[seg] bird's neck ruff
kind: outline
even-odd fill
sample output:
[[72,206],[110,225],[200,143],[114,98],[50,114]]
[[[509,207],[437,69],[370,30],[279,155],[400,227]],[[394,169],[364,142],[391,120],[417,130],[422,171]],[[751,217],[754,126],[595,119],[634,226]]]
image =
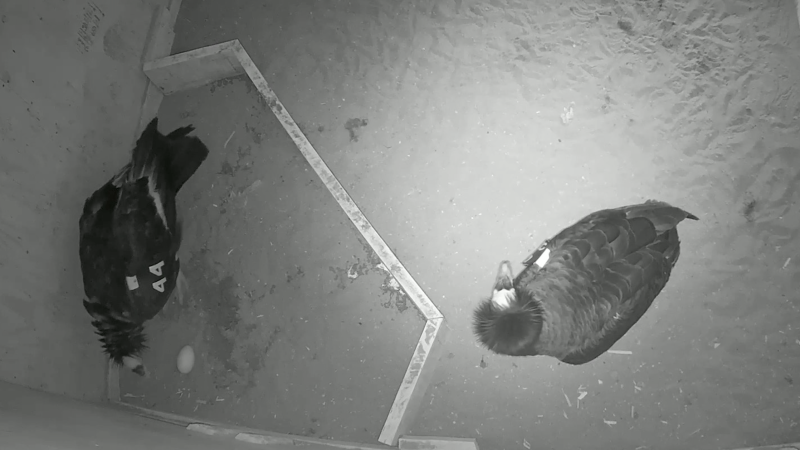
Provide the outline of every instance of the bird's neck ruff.
[[122,365],[125,357],[138,357],[147,347],[143,327],[144,326],[108,317],[101,320],[93,320],[92,324],[96,329],[95,333],[99,336],[105,352],[114,363],[118,365]]
[[509,355],[530,355],[535,354],[533,348],[537,342],[542,329],[542,311],[541,304],[536,300],[525,296],[517,297],[517,290],[496,290],[493,297],[481,303],[474,315],[474,331],[480,342],[490,350],[497,353]]

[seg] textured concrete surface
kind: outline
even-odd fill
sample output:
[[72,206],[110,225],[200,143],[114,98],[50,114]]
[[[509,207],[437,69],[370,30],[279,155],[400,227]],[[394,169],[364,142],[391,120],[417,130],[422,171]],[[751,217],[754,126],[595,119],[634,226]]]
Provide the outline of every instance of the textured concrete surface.
[[[792,2],[769,2],[757,7],[748,1],[577,1],[351,1],[257,2],[187,2],[177,25],[177,52],[239,37],[296,121],[307,125],[307,136],[413,275],[447,316],[452,329],[444,359],[413,434],[475,437],[482,446],[496,449],[627,448],[734,448],[798,440],[796,367],[800,364],[798,285],[799,160],[798,25]],[[584,367],[568,367],[544,358],[501,358],[476,349],[469,327],[471,309],[489,290],[498,260],[520,261],[540,241],[591,210],[653,198],[665,199],[700,216],[702,221],[681,232],[685,250],[669,284],[646,316],[616,347],[631,354],[605,356]],[[80,199],[107,175],[99,175],[81,193],[54,210],[73,211],[74,220],[62,223],[46,202],[57,192],[74,192],[87,163],[71,159],[57,171],[25,151],[21,175],[3,177],[5,202],[23,213],[4,220],[5,265],[19,266],[2,280],[11,301],[3,303],[3,374],[34,377],[32,383],[62,385],[75,392],[92,383],[73,367],[101,360],[88,329],[65,325],[85,314],[55,286],[78,284],[75,250],[60,229],[76,224]],[[254,377],[237,380],[236,373],[250,374],[248,344],[269,342],[267,331],[283,324],[269,322],[270,327],[234,329],[231,375],[219,357],[213,366],[232,390],[247,388]],[[194,236],[211,237],[216,251],[202,263],[214,266],[231,238],[200,222]],[[2,103],[17,102],[12,114],[2,110],[3,137],[30,106],[4,87]],[[240,170],[229,203],[265,195]],[[263,267],[255,264],[196,270],[195,281],[205,293],[205,281],[221,284],[231,267]],[[182,342],[203,335],[189,323],[163,351],[165,368]],[[208,137],[224,148],[233,124],[206,118]],[[272,232],[300,227],[300,237],[316,228],[287,215]],[[22,142],[43,149],[58,148],[34,127]],[[308,388],[306,396],[287,396],[298,410],[320,401],[318,392]],[[373,411],[358,404],[346,424],[373,421]],[[262,293],[231,284],[237,306]],[[353,273],[342,254],[329,249],[333,267]],[[301,298],[331,289],[305,280]],[[317,415],[285,423],[283,427],[312,427]],[[333,436],[351,432],[327,412]],[[408,354],[371,348],[365,359]],[[111,154],[98,151],[86,160],[101,167]],[[227,105],[213,113],[222,119],[240,114]],[[277,271],[290,286],[301,274],[296,271]],[[237,227],[258,227],[259,217],[246,216]],[[226,153],[231,170],[246,154]],[[262,196],[263,207],[282,208],[280,201]],[[262,274],[239,273],[255,286]],[[301,351],[303,341],[280,344]],[[242,401],[274,401],[245,394]],[[36,16],[23,26],[34,30]],[[226,196],[211,189],[204,196]]]
[[105,359],[82,304],[83,292],[78,256],[78,222],[84,200],[129,158],[147,80],[141,71],[141,60],[155,2],[107,0],[84,1],[8,0],[0,3],[0,152],[0,310],[0,376],[1,380],[76,397],[100,399],[105,388]]
[[[189,431],[185,427],[138,416],[117,407],[97,405],[35,390],[4,382],[0,382],[0,436],[0,449],[37,449],[82,450],[88,448],[130,450],[190,450],[244,450],[258,448],[266,450],[289,450],[298,447],[277,444],[254,447],[253,445],[226,438],[205,435]],[[309,450],[321,450],[323,447],[309,447]]]
[[[185,5],[176,26],[175,50],[188,50],[238,37],[295,120],[308,125],[311,142],[414,277],[445,314],[451,328],[444,357],[412,434],[475,437],[481,446],[494,449],[616,448],[732,448],[798,441],[796,367],[800,364],[797,242],[800,217],[798,95],[800,64],[797,16],[793,2],[693,1],[386,1],[222,2],[207,0]],[[685,250],[668,286],[648,313],[615,348],[631,354],[609,354],[584,367],[567,367],[546,358],[503,358],[476,349],[469,324],[472,310],[480,297],[488,295],[499,260],[520,261],[545,238],[592,210],[655,197],[679,205],[702,218],[680,231]]]
[[[184,307],[172,301],[147,327],[150,349],[144,356],[152,376],[146,380],[124,370],[120,377],[121,399],[135,405],[211,420],[279,432],[375,444],[425,321],[315,174],[251,84],[244,76],[165,98],[159,115],[164,131],[192,122],[212,153],[178,197],[185,226],[181,260],[192,291]],[[187,343],[195,348],[197,367],[187,376],[176,372],[176,352]],[[302,122],[306,134],[316,136],[338,132]]]

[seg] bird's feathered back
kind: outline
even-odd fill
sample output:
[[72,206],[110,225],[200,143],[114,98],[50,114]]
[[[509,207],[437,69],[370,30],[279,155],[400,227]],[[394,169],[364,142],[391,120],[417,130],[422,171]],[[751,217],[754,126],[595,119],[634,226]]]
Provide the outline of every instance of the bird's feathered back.
[[[116,363],[120,363],[123,357],[136,354],[146,348],[142,323],[150,319],[162,309],[175,285],[175,276],[180,267],[176,255],[181,243],[181,227],[177,217],[175,198],[179,190],[196,171],[209,154],[208,149],[199,138],[187,135],[194,129],[191,125],[177,129],[165,137],[157,130],[158,119],[154,118],[147,126],[137,141],[129,162],[103,186],[86,200],[80,222],[80,255],[86,298],[83,305],[93,319],[93,323],[106,351]],[[162,292],[132,288],[126,283],[132,275],[141,274],[154,261],[164,262],[152,276],[166,276]]]
[[[178,220],[175,199],[180,189],[196,171],[208,155],[208,148],[196,137],[186,135],[194,129],[191,125],[176,129],[165,137],[157,129],[158,119],[154,118],[146,127],[133,150],[130,165],[125,177],[115,211],[113,227],[122,258],[130,274],[146,263],[148,258],[166,252],[174,255],[180,247],[182,240],[182,228]],[[150,319],[160,308],[154,303],[147,311],[141,312]]]
[[[491,299],[483,301],[475,311],[473,327],[480,342],[497,353],[516,355],[547,354],[572,364],[581,364],[592,360],[610,348],[645,312],[666,283],[680,254],[680,242],[676,226],[686,218],[697,220],[696,216],[663,202],[649,201],[642,204],[600,211],[590,214],[546,241],[524,261],[525,269],[513,279],[513,288],[508,292],[512,300],[506,308]],[[535,263],[544,256],[545,262],[541,266]]]

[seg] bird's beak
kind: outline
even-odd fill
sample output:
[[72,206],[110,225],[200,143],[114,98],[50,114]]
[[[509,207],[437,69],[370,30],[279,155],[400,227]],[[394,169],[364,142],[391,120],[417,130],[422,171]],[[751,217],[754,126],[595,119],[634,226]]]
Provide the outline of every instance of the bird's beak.
[[495,282],[491,300],[494,305],[501,309],[507,309],[516,299],[516,292],[513,285],[513,274],[510,263],[509,261],[502,261],[499,267]]
[[496,277],[494,288],[495,291],[509,290],[513,289],[513,274],[510,263],[508,260],[501,262]]

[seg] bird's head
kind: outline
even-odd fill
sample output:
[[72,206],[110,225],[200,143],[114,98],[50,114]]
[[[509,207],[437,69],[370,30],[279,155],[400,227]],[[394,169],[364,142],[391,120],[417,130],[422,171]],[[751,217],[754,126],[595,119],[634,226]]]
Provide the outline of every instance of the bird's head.
[[516,302],[517,297],[516,290],[514,286],[514,277],[510,262],[508,260],[501,262],[497,273],[491,298],[491,301],[495,308],[502,310],[508,309],[512,304]]
[[107,304],[96,297],[91,297],[82,301],[85,308],[92,318],[92,324],[95,328],[95,333],[99,336],[105,352],[116,365],[127,367],[135,373],[142,376],[147,376],[147,372],[139,355],[147,348],[142,324],[131,321],[129,312],[119,313],[109,308]]
[[500,265],[495,281],[491,297],[481,302],[473,313],[473,331],[480,343],[493,352],[508,355],[531,355],[536,354],[533,347],[537,342],[542,329],[542,321],[541,310],[538,303],[529,299],[520,297],[520,293],[514,285],[514,275],[509,261],[503,261]]
[[122,365],[130,369],[134,373],[141,376],[146,377],[147,375],[147,371],[141,360],[138,356],[122,356]]

